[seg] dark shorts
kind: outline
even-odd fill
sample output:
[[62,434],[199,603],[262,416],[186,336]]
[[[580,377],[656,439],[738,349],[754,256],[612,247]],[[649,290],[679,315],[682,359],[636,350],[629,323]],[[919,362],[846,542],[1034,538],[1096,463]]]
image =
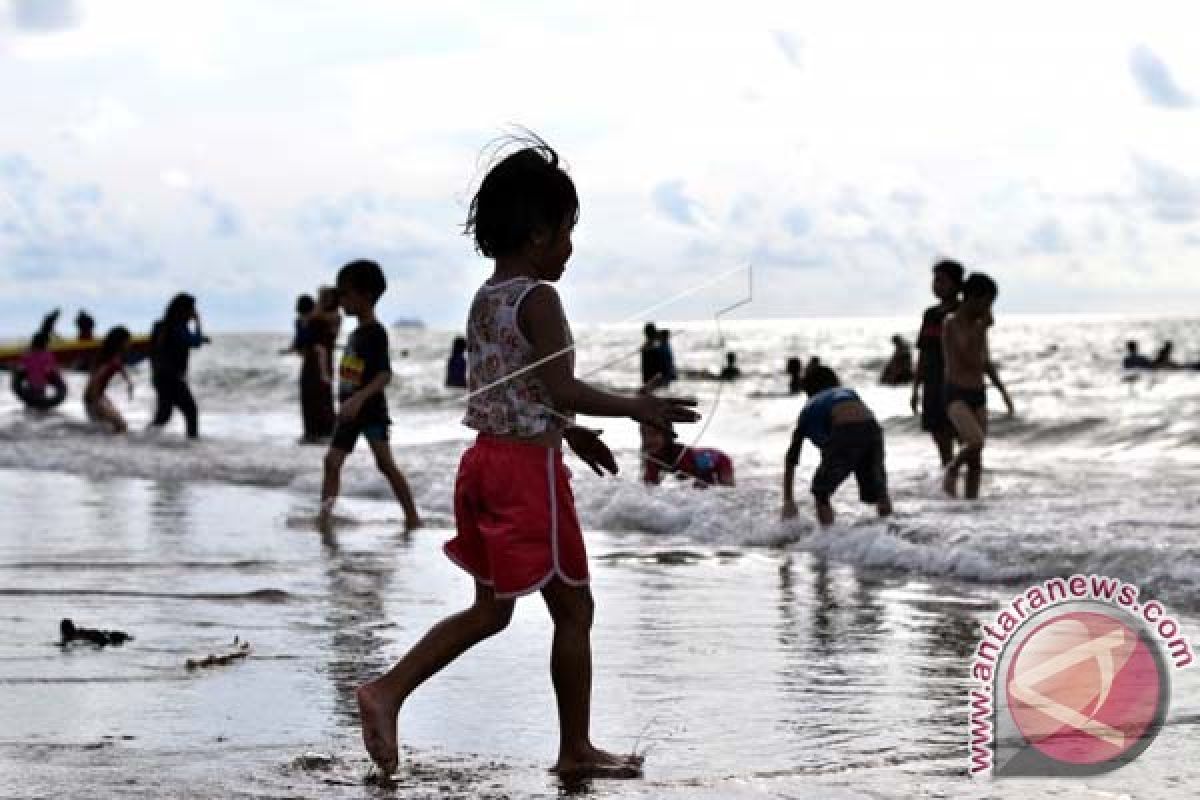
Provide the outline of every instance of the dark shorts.
[[852,472],[855,476],[860,498],[864,503],[875,504],[887,497],[887,477],[886,473],[883,434],[877,422],[870,420],[833,426],[830,439],[822,450],[821,461],[813,476],[811,491],[817,500],[827,501]]
[[376,420],[361,422],[357,420],[349,421],[337,420],[329,447],[349,453],[353,452],[360,435],[364,436],[368,442],[387,441],[389,437],[389,421]]
[[921,426],[922,430],[932,433],[948,429],[952,427],[946,414],[945,387],[941,382],[929,382],[922,384],[922,399]]
[[946,407],[955,402],[962,402],[974,411],[986,407],[986,388],[966,388],[951,384],[946,384],[944,394]]

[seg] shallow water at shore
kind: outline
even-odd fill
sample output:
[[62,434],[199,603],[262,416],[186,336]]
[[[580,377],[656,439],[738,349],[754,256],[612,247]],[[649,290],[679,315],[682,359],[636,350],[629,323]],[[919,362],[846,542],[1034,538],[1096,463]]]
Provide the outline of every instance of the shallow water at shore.
[[[510,630],[470,652],[414,695],[400,717],[405,756],[398,789],[373,785],[359,739],[352,690],[390,665],[432,622],[469,601],[470,583],[438,550],[447,530],[401,534],[397,509],[365,498],[346,501],[336,534],[324,538],[308,525],[304,499],[291,492],[254,487],[78,477],[51,472],[0,469],[0,493],[9,501],[0,525],[0,614],[6,634],[0,644],[0,794],[7,797],[556,797],[565,789],[544,770],[554,759],[556,728],[548,669],[550,624],[538,598],[522,600]],[[1191,797],[1200,771],[1191,757],[1200,723],[1200,672],[1178,672],[1169,724],[1142,758],[1115,774],[1083,782],[974,784],[966,779],[966,700],[968,665],[981,621],[994,612],[1006,593],[972,584],[927,580],[832,563],[800,547],[708,547],[683,536],[589,533],[596,598],[594,732],[599,744],[647,753],[646,775],[641,781],[596,783],[582,789],[601,797],[1120,797]],[[137,638],[120,648],[56,647],[59,618],[68,617],[85,626],[126,630]],[[252,656],[227,666],[188,671],[185,660],[228,651],[235,635],[252,643]],[[1194,618],[1182,617],[1186,632],[1200,630]]]

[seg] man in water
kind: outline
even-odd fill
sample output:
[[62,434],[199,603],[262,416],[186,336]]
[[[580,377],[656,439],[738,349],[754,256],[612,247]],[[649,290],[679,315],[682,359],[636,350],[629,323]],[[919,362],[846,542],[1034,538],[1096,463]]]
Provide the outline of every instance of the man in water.
[[1134,340],[1127,341],[1127,354],[1123,361],[1123,368],[1128,369],[1150,369],[1153,365],[1150,359],[1140,353],[1138,342]]
[[648,322],[644,327],[644,335],[645,339],[640,351],[641,357],[642,386],[648,385],[657,378],[661,379],[666,377],[665,372],[665,365],[658,330],[653,322]]
[[907,384],[913,381],[914,376],[911,346],[901,335],[893,335],[892,340],[894,347],[894,352],[882,371],[880,379],[881,384],[889,386],[898,386]]
[[944,397],[945,371],[942,341],[943,323],[947,315],[956,309],[964,275],[964,268],[959,262],[943,259],[933,265],[932,292],[940,301],[925,310],[917,338],[917,361],[911,399],[913,414],[920,412],[922,429],[930,433],[938,450],[942,466],[948,465],[953,456],[954,430],[947,417]]
[[982,473],[982,455],[987,429],[986,391],[985,376],[989,378],[1002,395],[1010,416],[1013,412],[1012,401],[990,358],[987,330],[993,323],[991,309],[998,291],[995,283],[985,274],[973,273],[963,285],[963,300],[958,309],[945,320],[943,339],[945,362],[945,389],[946,413],[953,425],[963,446],[946,468],[943,486],[948,495],[956,496],[958,475],[963,464],[967,467],[966,498],[971,499],[978,497]]

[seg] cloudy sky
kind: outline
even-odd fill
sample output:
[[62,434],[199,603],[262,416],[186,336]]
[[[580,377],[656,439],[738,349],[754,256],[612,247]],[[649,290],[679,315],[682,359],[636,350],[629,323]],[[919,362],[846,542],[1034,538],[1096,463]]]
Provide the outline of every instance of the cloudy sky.
[[[561,150],[581,190],[582,218],[563,290],[573,318],[618,320],[705,277],[747,262],[755,266],[756,300],[745,316],[864,315],[916,312],[927,300],[928,265],[948,254],[999,279],[1005,311],[1196,311],[1200,293],[1200,72],[1200,8],[1192,3],[898,2],[475,2],[0,0],[0,335],[25,334],[50,306],[89,307],[104,326],[119,320],[145,326],[175,290],[193,291],[213,329],[286,328],[294,295],[328,279],[340,263],[357,256],[379,259],[392,281],[382,312],[455,327],[488,267],[459,230],[483,148],[511,123],[529,126]],[[704,316],[713,298],[703,295],[670,308],[665,316]]]

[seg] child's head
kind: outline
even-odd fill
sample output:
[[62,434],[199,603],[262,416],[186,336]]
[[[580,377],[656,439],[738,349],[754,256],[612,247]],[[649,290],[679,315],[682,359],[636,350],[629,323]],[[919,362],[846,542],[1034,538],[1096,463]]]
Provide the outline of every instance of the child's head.
[[643,450],[649,453],[661,453],[676,439],[673,426],[668,425],[666,430],[645,424],[640,424],[640,430]]
[[840,386],[840,382],[836,373],[831,368],[818,364],[809,368],[805,373],[802,387],[807,395],[811,396],[828,389]]
[[990,309],[997,295],[998,291],[996,284],[990,277],[983,273],[972,273],[963,285],[963,304],[969,312],[981,313]]
[[803,367],[801,359],[797,357],[791,357],[787,359],[785,370],[786,374],[794,376],[803,373]]
[[658,331],[654,323],[649,322],[644,325],[643,331],[645,338],[648,342],[656,342],[658,338]]
[[952,260],[941,260],[934,264],[932,269],[933,275],[932,292],[941,300],[952,299],[957,296],[963,285],[964,273],[964,267],[959,263]]
[[732,352],[727,352],[726,356],[727,366],[735,366],[737,358],[736,353]]
[[659,332],[659,340],[664,344],[669,344],[670,336],[670,331],[667,329],[661,329]]
[[322,312],[333,312],[338,310],[339,303],[337,290],[331,286],[323,286],[318,289],[316,301],[316,307]]
[[298,315],[306,315],[312,312],[316,306],[314,300],[309,294],[302,294],[297,299],[295,310]]
[[538,278],[553,281],[561,277],[572,251],[570,236],[579,216],[579,201],[574,183],[560,165],[558,155],[549,145],[534,137],[523,148],[503,158],[490,169],[472,200],[465,227],[466,232],[473,234],[478,251],[484,256],[495,259],[525,257],[534,266]]
[[894,335],[891,340],[893,344],[897,349],[904,349],[908,347],[908,344],[904,337],[898,334]]
[[386,289],[387,283],[382,269],[376,262],[368,260],[356,260],[345,265],[339,270],[336,282],[338,298],[343,309],[352,316],[357,316],[374,307]]
[[36,350],[46,350],[49,343],[49,335],[43,332],[39,332],[32,337],[31,344],[31,349]]
[[119,355],[126,351],[131,341],[131,332],[123,326],[116,326],[108,332],[101,346],[99,361],[106,361]]
[[78,330],[81,336],[90,336],[94,330],[95,324],[94,318],[85,310],[80,310],[77,315],[75,322]]
[[1129,340],[1126,344],[1128,354],[1133,355],[1138,355],[1139,346],[1138,342],[1134,340]]
[[453,341],[452,348],[452,355],[458,356],[464,353],[467,349],[467,341],[465,337],[461,336],[457,336]]

